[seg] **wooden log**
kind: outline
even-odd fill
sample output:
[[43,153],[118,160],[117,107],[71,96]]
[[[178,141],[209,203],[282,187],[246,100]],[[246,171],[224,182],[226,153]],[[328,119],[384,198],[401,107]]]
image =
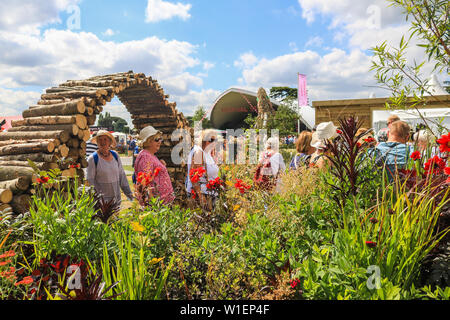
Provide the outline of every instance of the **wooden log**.
[[12,207],[10,206],[12,205],[6,204],[0,204],[0,212],[13,211]]
[[69,152],[69,148],[64,144],[62,145],[60,145],[55,153],[59,154],[62,157],[66,158],[68,156]]
[[63,130],[67,131],[72,135],[77,135],[79,130],[79,127],[75,124],[56,124],[52,125],[48,124],[50,125],[29,125],[17,127],[10,128],[7,132],[19,132],[40,131],[56,131]]
[[21,194],[23,195],[18,195],[14,196],[10,204],[16,214],[22,214],[28,211],[30,207],[31,203],[32,200],[30,195],[26,194]]
[[13,195],[12,191],[9,189],[0,189],[0,202],[6,204],[10,203],[12,201]]
[[12,155],[0,156],[0,161],[11,161],[9,160],[18,161],[25,161],[30,160],[36,162],[54,162],[58,159],[57,158],[55,154],[35,153],[32,153],[28,154],[22,154]]
[[76,124],[80,128],[85,129],[87,124],[87,119],[83,115],[79,114],[72,116],[52,116],[38,117],[26,118],[22,120],[15,120],[11,121],[12,128],[13,127],[29,126],[36,125],[61,125]]
[[96,120],[96,116],[94,113],[94,115],[86,117],[87,119],[87,125],[89,126],[93,126],[95,124]]
[[[0,161],[0,166],[7,167],[11,166],[18,167],[30,167],[28,161],[9,160],[7,161]],[[34,162],[34,163],[39,170],[48,170],[57,168],[58,166],[52,163],[48,162]]]
[[18,144],[37,143],[47,142],[51,142],[54,144],[56,144],[56,139],[31,139],[19,140],[15,140],[9,139],[11,140],[0,141],[0,147],[1,147]]
[[5,145],[7,146],[0,147],[0,156],[13,155],[23,154],[36,153],[40,153],[53,152],[55,148],[54,143],[50,141],[45,141],[41,142],[37,142],[20,144]]
[[86,142],[90,139],[90,130],[84,130],[84,133],[82,139],[85,143]]
[[17,166],[9,166],[7,167],[0,167],[0,181],[13,180],[20,177],[32,178],[34,174],[34,173],[33,169],[29,167]]
[[85,112],[84,115],[86,116],[90,116],[94,114],[94,108],[92,107],[87,107]]
[[42,100],[48,100],[59,99],[70,98],[74,99],[86,97],[95,98],[100,98],[102,95],[98,93],[97,92],[96,90],[93,90],[89,91],[68,91],[56,93],[50,93],[42,94],[41,97]]
[[65,144],[70,148],[78,148],[80,145],[80,140],[77,138],[72,138]]
[[59,87],[55,87],[47,89],[46,88],[46,93],[54,93],[69,92],[73,91],[73,92],[77,91],[86,92],[94,92],[99,96],[103,95],[107,95],[109,92],[113,92],[114,88],[112,87],[98,87],[94,88],[86,86],[80,86],[66,87],[63,86]]
[[68,141],[70,137],[70,133],[65,130],[61,130],[57,131],[45,131],[37,132],[33,131],[27,132],[0,132],[0,141],[3,141],[12,139],[16,140],[37,139],[58,139],[64,143]]
[[28,177],[21,177],[11,180],[4,181],[0,181],[0,189],[7,189],[11,190],[13,194],[18,194],[28,189],[31,182],[31,179]]
[[31,107],[27,110],[23,111],[22,115],[25,118],[37,117],[42,116],[65,115],[84,114],[86,107],[82,99],[76,100],[59,104],[41,106],[37,108],[31,108]]
[[37,106],[32,106],[33,108],[41,106],[50,105],[59,104],[72,101],[70,100],[72,99],[64,98],[65,99],[60,99],[44,100],[42,99],[37,102]]

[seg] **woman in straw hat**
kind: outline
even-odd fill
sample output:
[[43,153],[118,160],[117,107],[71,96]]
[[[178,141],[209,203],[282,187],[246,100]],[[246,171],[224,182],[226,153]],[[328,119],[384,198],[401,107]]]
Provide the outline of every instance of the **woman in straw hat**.
[[134,198],[131,190],[124,170],[120,158],[116,152],[110,149],[116,147],[116,141],[112,134],[104,130],[100,130],[92,141],[97,144],[98,150],[91,155],[88,159],[87,179],[90,185],[94,186],[97,191],[103,195],[105,201],[109,201],[114,198],[120,206],[121,200],[121,189],[130,201]]
[[139,137],[140,141],[141,141],[143,150],[137,156],[134,167],[136,176],[140,173],[155,173],[155,170],[159,171],[155,176],[152,183],[151,196],[154,197],[158,197],[162,200],[164,204],[169,204],[173,202],[175,198],[173,187],[164,160],[159,160],[155,155],[160,149],[162,141],[162,132],[157,130],[153,126],[148,126],[141,130]]

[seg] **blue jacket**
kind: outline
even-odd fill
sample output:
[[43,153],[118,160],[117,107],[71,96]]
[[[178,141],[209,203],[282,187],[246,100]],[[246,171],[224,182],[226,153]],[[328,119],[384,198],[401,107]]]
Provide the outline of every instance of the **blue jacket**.
[[385,165],[388,177],[391,182],[394,174],[396,170],[405,168],[408,162],[410,154],[410,148],[405,144],[397,142],[381,142],[374,149],[370,150],[371,154],[375,153],[376,164],[381,166]]

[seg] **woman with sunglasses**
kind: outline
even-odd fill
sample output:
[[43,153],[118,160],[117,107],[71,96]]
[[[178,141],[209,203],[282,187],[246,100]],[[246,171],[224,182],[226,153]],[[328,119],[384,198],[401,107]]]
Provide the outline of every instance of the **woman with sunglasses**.
[[[207,129],[202,131],[200,139],[192,149],[189,155],[187,164],[188,168],[188,175],[186,179],[186,189],[188,196],[194,197],[198,197],[203,208],[207,208],[207,196],[213,199],[211,205],[213,207],[217,195],[215,192],[207,190],[206,184],[211,180],[213,180],[218,177],[219,169],[214,159],[213,154],[215,150],[215,143],[217,139],[217,134],[215,129]],[[206,172],[197,182],[192,182],[189,176],[191,169],[196,169],[201,167],[204,168]]]
[[158,197],[162,200],[164,204],[168,204],[172,203],[175,197],[170,177],[164,160],[159,160],[154,154],[159,151],[162,141],[162,133],[151,126],[148,126],[142,129],[139,136],[142,144],[143,150],[138,155],[135,161],[135,166],[134,164],[136,178],[141,172],[148,173],[154,173],[158,167],[159,173],[154,178],[152,186],[152,197]]

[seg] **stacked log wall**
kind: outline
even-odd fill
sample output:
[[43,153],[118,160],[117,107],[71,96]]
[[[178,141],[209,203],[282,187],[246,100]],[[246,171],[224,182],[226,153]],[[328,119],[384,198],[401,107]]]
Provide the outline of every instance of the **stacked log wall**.
[[[90,138],[89,126],[94,125],[97,115],[102,112],[105,104],[117,96],[131,114],[133,124],[139,131],[150,124],[163,133],[164,142],[157,156],[168,164],[168,171],[174,187],[182,188],[186,174],[186,167],[184,161],[178,166],[171,161],[171,150],[179,141],[171,142],[171,133],[177,129],[185,129],[191,131],[183,114],[177,111],[176,104],[168,101],[169,97],[155,80],[140,73],[129,72],[98,76],[83,80],[69,80],[56,87],[48,88],[36,104],[22,112],[23,120],[12,121],[12,128],[7,132],[0,132],[0,210],[9,206],[17,213],[27,209],[26,203],[33,192],[33,183],[37,178],[27,161],[32,160],[40,170],[60,169],[66,177],[78,175],[84,180],[82,168],[87,168],[86,153],[86,143]],[[69,158],[64,165],[60,160]],[[74,167],[81,167],[77,171]]]

